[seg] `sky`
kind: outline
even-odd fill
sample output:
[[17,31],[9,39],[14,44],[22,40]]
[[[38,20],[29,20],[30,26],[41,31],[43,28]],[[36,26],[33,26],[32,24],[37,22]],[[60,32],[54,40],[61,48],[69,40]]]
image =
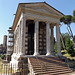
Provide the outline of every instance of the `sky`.
[[[15,17],[14,14],[15,14],[19,3],[23,3],[36,2],[42,2],[46,1],[46,3],[47,3],[53,7],[61,12],[65,15],[72,15],[73,11],[74,9],[75,11],[75,0],[0,0],[0,44],[4,43],[3,42],[3,36],[8,34],[8,31],[9,27],[13,25],[14,17]],[[61,26],[61,31],[62,33],[66,33],[67,32],[66,25],[62,25],[64,26]],[[75,34],[75,24],[73,23],[71,25],[71,29],[72,29],[74,36]],[[54,29],[54,36],[56,36],[55,27]]]

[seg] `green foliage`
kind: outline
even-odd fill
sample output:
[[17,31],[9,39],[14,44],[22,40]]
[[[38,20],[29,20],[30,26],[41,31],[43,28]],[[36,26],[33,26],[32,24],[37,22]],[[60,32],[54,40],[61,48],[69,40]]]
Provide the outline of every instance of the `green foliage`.
[[66,37],[65,38],[65,45],[67,50],[70,44],[70,39]]
[[60,22],[64,22],[63,23],[68,25],[69,24],[72,22],[72,16],[70,15],[66,15],[60,19]]
[[60,19],[60,22],[64,22],[62,23],[69,25],[73,22],[75,23],[75,9],[73,12],[73,16],[70,15],[66,15]]
[[72,19],[72,23],[73,21],[75,24],[75,17],[73,15]]
[[[55,54],[57,53],[57,43],[55,42],[54,46]],[[61,43],[61,50],[64,50],[62,42]]]
[[65,18],[63,16],[60,20],[60,22],[64,22]]
[[75,10],[73,10],[73,15],[75,18]]
[[[64,33],[66,34],[62,34],[62,36],[65,46],[66,50],[66,54],[67,53],[71,56],[75,56],[75,52],[74,45],[73,41],[74,39],[75,41],[75,35],[74,38],[72,41],[70,38],[68,33]],[[64,49],[61,41],[61,50],[65,50]],[[56,50],[56,46],[54,46],[55,51]]]
[[74,22],[75,24],[75,10],[73,11],[72,22]]
[[62,42],[61,43],[61,50],[65,50],[64,49]]
[[75,51],[73,47],[73,44],[70,44],[68,48],[67,46],[67,51],[70,55],[71,56],[75,56]]
[[73,38],[73,42],[75,43],[75,35]]
[[5,58],[5,54],[3,54],[0,56],[2,60],[3,59]]
[[54,46],[55,54],[57,53],[57,43],[55,42]]
[[68,36],[65,36],[65,43],[66,49],[68,54],[70,54],[70,56],[75,56],[75,51],[73,47],[74,46],[73,43]]
[[3,46],[3,44],[0,44],[0,46]]

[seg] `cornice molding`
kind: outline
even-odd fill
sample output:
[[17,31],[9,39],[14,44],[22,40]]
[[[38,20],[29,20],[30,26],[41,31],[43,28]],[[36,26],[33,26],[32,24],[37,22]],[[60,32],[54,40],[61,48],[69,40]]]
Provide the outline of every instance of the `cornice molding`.
[[45,15],[46,16],[50,16],[51,17],[60,19],[61,17],[62,16],[55,15],[53,14],[40,11],[28,8],[25,8],[23,7],[22,11],[25,10],[25,12],[29,12],[34,13],[40,15],[40,13],[43,17]]

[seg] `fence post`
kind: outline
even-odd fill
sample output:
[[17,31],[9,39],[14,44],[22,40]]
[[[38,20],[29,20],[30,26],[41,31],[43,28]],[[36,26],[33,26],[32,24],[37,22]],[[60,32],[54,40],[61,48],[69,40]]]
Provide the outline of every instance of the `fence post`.
[[2,63],[1,65],[1,75],[2,75]]

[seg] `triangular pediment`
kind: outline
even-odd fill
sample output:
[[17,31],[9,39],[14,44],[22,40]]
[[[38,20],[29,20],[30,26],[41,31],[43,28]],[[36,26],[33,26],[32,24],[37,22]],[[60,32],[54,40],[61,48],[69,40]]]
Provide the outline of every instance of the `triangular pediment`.
[[48,8],[42,7],[40,8],[29,8],[37,11],[39,11],[45,13],[56,15],[60,15],[56,13],[51,10],[46,9]]
[[41,12],[50,14],[59,16],[63,16],[63,14],[51,6],[49,5],[45,2],[40,2],[42,3],[27,3],[23,4],[22,3],[23,7],[34,10]]

